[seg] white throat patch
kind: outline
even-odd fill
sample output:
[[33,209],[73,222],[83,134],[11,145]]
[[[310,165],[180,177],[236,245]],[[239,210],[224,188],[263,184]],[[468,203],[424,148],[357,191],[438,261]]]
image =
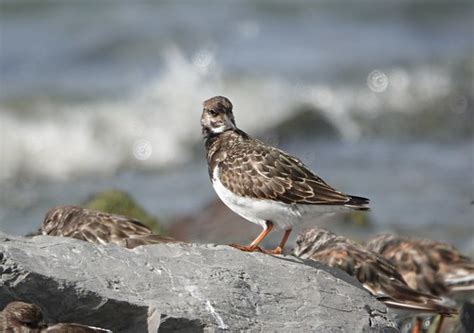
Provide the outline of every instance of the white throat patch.
[[228,127],[228,126],[224,124],[225,125],[218,126],[220,127],[212,128],[211,130],[213,134],[218,134],[222,133],[229,128]]

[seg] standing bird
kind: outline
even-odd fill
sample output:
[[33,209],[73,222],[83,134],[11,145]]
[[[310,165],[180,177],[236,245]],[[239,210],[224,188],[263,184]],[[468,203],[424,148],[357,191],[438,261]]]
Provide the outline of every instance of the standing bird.
[[394,265],[381,256],[346,238],[322,229],[310,229],[298,236],[293,253],[297,257],[321,262],[329,266],[338,268],[358,279],[362,286],[378,299],[390,307],[419,312],[449,314],[455,313],[456,310],[443,304],[438,297],[410,288]]
[[37,305],[19,301],[11,302],[0,312],[0,332],[10,333],[91,333],[112,332],[109,330],[80,324],[70,323],[62,323],[49,326],[44,323],[41,309]]
[[[241,250],[250,252],[259,251],[271,254],[281,254],[294,225],[304,221],[311,220],[323,214],[352,209],[361,210],[368,210],[369,199],[347,195],[334,189],[306,167],[300,160],[278,149],[253,138],[241,130],[237,128],[232,111],[232,103],[225,97],[217,96],[204,101],[201,119],[202,131],[205,141],[209,174],[216,193],[229,208],[246,219],[261,226],[263,230],[249,246],[231,245]],[[263,250],[258,246],[274,226],[285,231],[282,240],[274,250]]]
[[473,259],[463,255],[454,247],[446,243],[432,240],[404,237],[388,234],[384,234],[376,237],[367,242],[367,248],[381,255],[393,263],[398,269],[411,288],[441,296],[457,292],[462,292],[470,290],[474,290],[474,263]]
[[75,238],[97,244],[107,244],[111,243],[128,248],[132,248],[143,245],[172,242],[177,240],[159,235],[153,234],[151,230],[139,221],[120,215],[111,214],[70,205],[56,207],[49,210],[44,219],[41,229],[41,233],[45,235]]

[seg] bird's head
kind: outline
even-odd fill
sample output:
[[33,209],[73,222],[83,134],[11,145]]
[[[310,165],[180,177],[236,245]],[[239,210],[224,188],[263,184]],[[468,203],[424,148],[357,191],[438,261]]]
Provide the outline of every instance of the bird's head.
[[295,247],[293,250],[293,254],[298,257],[305,259],[309,257],[320,249],[326,246],[328,242],[336,238],[336,235],[326,230],[318,228],[312,228],[314,229],[309,229],[300,234],[297,238]]
[[19,301],[15,301],[8,304],[3,311],[5,314],[7,320],[17,326],[26,328],[37,329],[45,327],[43,320],[42,310],[37,306],[33,304],[28,303]]
[[229,99],[225,97],[221,96],[215,96],[203,102],[203,110],[201,118],[202,131],[205,138],[210,136],[217,135],[226,131],[236,129],[236,125],[232,111],[233,106]]
[[65,222],[82,211],[81,207],[70,205],[63,206],[58,206],[50,209],[46,214],[41,227],[41,233],[44,235],[56,235],[57,230],[63,228]]

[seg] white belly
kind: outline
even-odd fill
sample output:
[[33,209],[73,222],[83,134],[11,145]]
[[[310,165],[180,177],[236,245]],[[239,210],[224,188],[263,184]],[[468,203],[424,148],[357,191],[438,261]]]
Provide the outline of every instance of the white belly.
[[220,181],[218,175],[218,166],[213,171],[213,186],[220,199],[233,211],[251,222],[261,225],[264,229],[266,225],[266,221],[271,221],[275,227],[285,230],[290,228],[299,223],[313,220],[318,217],[339,211],[349,210],[343,206],[313,205],[305,205],[287,204],[272,200],[256,199],[241,196],[235,194],[226,188]]

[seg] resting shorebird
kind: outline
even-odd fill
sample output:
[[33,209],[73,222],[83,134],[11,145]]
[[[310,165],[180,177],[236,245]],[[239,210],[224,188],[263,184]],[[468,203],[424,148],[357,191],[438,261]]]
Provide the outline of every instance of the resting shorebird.
[[139,221],[124,216],[106,213],[98,211],[86,209],[77,206],[67,205],[53,208],[48,211],[44,219],[41,229],[43,235],[70,237],[98,244],[106,244],[111,243],[128,248],[133,248],[142,245],[172,242],[176,242],[174,239],[154,234],[151,230]]
[[47,326],[43,321],[43,316],[40,308],[35,305],[23,302],[17,301],[11,302],[0,312],[0,332],[39,332]]
[[[388,234],[383,234],[376,237],[367,242],[366,247],[370,250],[381,255],[395,265],[407,283],[410,287],[419,291],[430,293],[437,296],[455,296],[454,293],[457,293],[474,290],[474,260],[463,255],[455,248],[447,243],[424,239],[419,239],[399,236]],[[437,325],[436,332],[440,332],[445,316],[441,316]],[[421,327],[421,319],[417,318],[417,326]]]
[[[260,251],[273,254],[281,253],[294,225],[304,221],[311,220],[325,213],[354,209],[367,211],[369,200],[365,198],[347,195],[334,189],[306,167],[300,160],[280,150],[253,138],[241,130],[237,128],[232,111],[233,106],[226,97],[218,96],[204,101],[201,124],[206,147],[209,173],[214,189],[222,201],[232,210],[246,219],[261,226],[263,230],[249,246],[231,245],[244,251]],[[274,226],[285,231],[279,246],[272,250],[263,250],[258,246]]]
[[455,248],[447,243],[430,240],[396,236],[396,235],[385,234],[375,237],[366,244],[367,248],[381,255],[393,263],[398,269],[411,288],[439,295],[443,295],[470,290],[474,290],[474,263],[473,259],[463,255]]
[[409,287],[394,265],[381,256],[346,238],[321,229],[311,229],[298,236],[293,253],[297,257],[314,260],[343,270],[356,278],[361,282],[362,286],[378,299],[390,307],[413,311],[430,313],[451,314],[457,310],[443,304],[441,299],[433,295],[415,290]]
[[19,301],[11,302],[0,312],[0,332],[13,333],[90,333],[113,332],[109,330],[86,325],[71,323],[62,323],[49,326],[44,323],[41,309],[37,305]]

